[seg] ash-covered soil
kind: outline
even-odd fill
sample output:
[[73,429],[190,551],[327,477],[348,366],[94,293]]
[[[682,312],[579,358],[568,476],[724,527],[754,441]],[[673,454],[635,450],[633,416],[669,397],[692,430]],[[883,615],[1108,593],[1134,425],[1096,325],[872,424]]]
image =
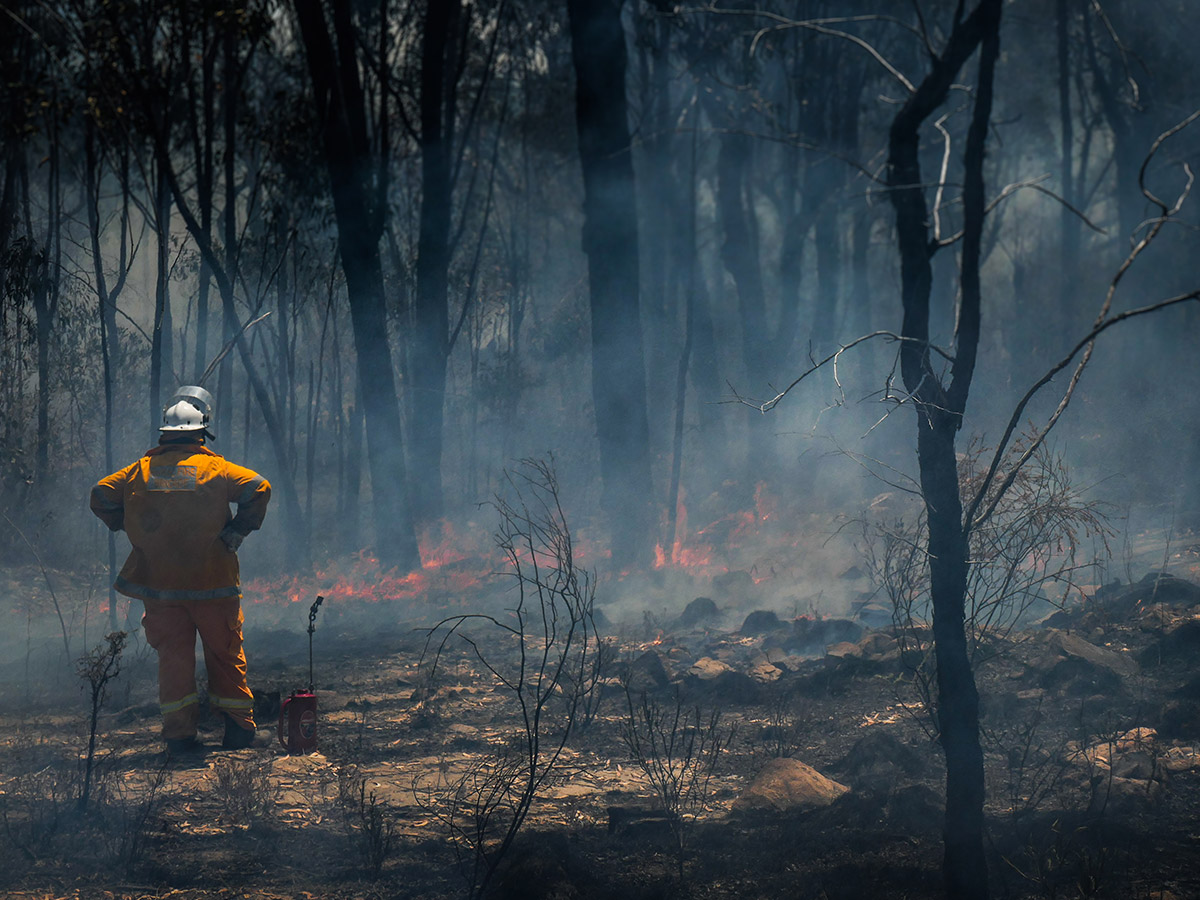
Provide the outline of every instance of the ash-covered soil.
[[[496,785],[519,783],[529,747],[520,705],[466,643],[450,642],[431,684],[421,664],[427,633],[384,603],[343,610],[316,624],[319,752],[289,757],[273,736],[280,694],[308,684],[307,634],[256,626],[249,607],[247,645],[261,728],[253,749],[222,752],[217,722],[205,715],[202,737],[214,749],[195,760],[165,760],[159,742],[153,654],[133,635],[101,709],[87,809],[81,809],[91,693],[63,660],[24,658],[5,667],[0,723],[0,891],[5,897],[176,898],[468,897],[474,829],[483,817],[502,827],[509,816]],[[910,668],[921,648],[905,652],[887,623],[737,614],[680,596],[676,609],[601,626],[609,647],[597,692],[576,713],[575,727],[489,886],[489,895],[510,898],[939,898],[944,764]],[[1150,577],[1100,590],[1087,603],[981,645],[977,657],[988,783],[988,848],[994,897],[1200,898],[1200,588],[1186,577]],[[684,797],[669,811],[630,744],[630,716],[654,716],[675,745],[642,752],[643,762],[670,757]],[[554,748],[562,711],[551,699],[540,724],[542,761]],[[487,660],[510,662],[511,649],[484,629],[477,645]]]

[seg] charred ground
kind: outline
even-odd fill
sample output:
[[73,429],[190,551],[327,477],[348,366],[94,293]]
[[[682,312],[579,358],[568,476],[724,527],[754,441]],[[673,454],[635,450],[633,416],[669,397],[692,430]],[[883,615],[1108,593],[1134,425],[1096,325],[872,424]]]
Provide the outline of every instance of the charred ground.
[[[942,766],[929,721],[912,690],[907,661],[886,624],[745,614],[736,597],[719,597],[712,608],[681,595],[671,614],[603,624],[613,651],[587,722],[577,722],[556,773],[540,790],[528,820],[490,887],[495,896],[531,898],[940,897]],[[13,897],[449,897],[469,892],[459,867],[470,860],[469,848],[449,842],[445,819],[454,803],[462,816],[466,772],[522,742],[512,697],[461,647],[444,658],[432,687],[421,664],[429,623],[388,618],[387,604],[345,602],[317,627],[320,753],[287,757],[270,736],[280,693],[308,684],[306,637],[301,631],[250,625],[247,642],[263,728],[256,748],[213,752],[194,762],[164,762],[158,741],[152,653],[133,639],[101,716],[96,784],[87,811],[76,808],[88,727],[77,681],[71,673],[30,658],[8,666],[0,748],[3,891]],[[982,647],[977,662],[984,711],[991,869],[998,897],[1200,897],[1197,811],[1200,807],[1200,589],[1193,581],[1200,541],[1176,543],[1166,573],[1100,589],[1086,602]],[[644,696],[659,709],[721,713],[717,727],[726,741],[686,839],[680,879],[677,842],[626,739],[631,702]],[[801,786],[751,786],[769,761],[795,757],[850,790],[832,801]],[[207,743],[219,744],[219,726],[210,720]],[[685,721],[678,736],[701,727]]]

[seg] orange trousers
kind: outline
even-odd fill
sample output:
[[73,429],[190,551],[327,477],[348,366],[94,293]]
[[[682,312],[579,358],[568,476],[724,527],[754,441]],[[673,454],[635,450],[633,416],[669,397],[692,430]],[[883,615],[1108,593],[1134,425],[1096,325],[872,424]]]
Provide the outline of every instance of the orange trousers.
[[165,740],[193,737],[196,733],[198,708],[195,647],[196,635],[200,634],[208,676],[208,695],[211,708],[226,713],[243,728],[254,729],[253,696],[247,685],[246,660],[242,645],[242,625],[244,620],[239,597],[201,600],[144,600],[145,613],[142,622],[147,642],[157,651],[159,664],[159,695],[163,721],[162,735]]

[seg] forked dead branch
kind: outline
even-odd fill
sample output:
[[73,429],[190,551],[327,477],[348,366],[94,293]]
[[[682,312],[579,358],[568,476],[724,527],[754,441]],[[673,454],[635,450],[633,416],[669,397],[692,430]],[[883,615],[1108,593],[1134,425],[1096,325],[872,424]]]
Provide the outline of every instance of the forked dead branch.
[[447,652],[455,645],[478,663],[516,709],[519,726],[505,744],[451,783],[433,788],[430,802],[452,839],[474,898],[482,896],[524,823],[540,789],[559,771],[563,750],[589,704],[600,677],[601,646],[594,620],[595,583],[592,574],[576,567],[572,537],[562,504],[553,460],[527,459],[505,475],[508,491],[491,502],[500,518],[495,540],[507,562],[516,603],[503,614],[473,613],[445,618],[430,629],[421,663],[432,683]]

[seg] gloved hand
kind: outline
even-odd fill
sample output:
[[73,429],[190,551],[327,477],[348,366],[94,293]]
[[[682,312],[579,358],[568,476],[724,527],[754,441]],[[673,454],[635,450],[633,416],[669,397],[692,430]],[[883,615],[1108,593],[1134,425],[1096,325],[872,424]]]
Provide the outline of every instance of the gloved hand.
[[232,527],[232,525],[228,525],[219,533],[219,538],[232,553],[237,551],[245,536]]

